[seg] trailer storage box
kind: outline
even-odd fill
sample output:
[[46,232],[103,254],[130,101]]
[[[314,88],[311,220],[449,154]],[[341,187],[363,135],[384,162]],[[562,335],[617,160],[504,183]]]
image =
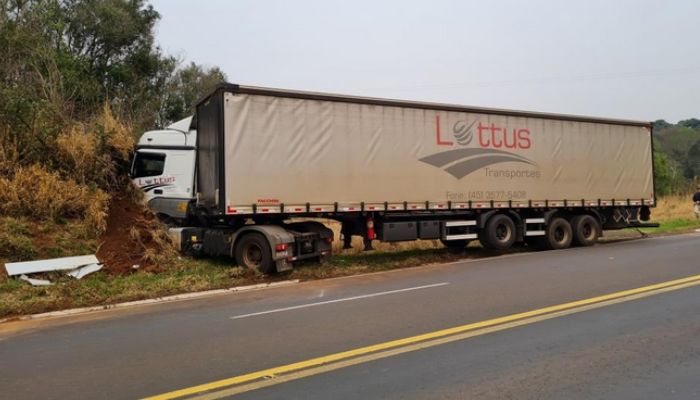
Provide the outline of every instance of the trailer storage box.
[[215,215],[241,215],[272,213],[306,213],[462,209],[569,206],[653,205],[654,195],[652,164],[651,125],[647,122],[630,121],[343,96],[229,85],[220,86],[197,106],[198,151],[197,156],[198,206]]

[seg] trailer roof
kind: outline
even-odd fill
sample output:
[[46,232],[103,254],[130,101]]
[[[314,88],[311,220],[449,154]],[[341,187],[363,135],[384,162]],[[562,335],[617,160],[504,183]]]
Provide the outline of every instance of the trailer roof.
[[448,111],[501,115],[547,119],[609,124],[648,127],[652,127],[652,122],[645,121],[592,117],[588,116],[539,112],[470,106],[430,102],[422,102],[403,100],[356,96],[328,93],[314,92],[250,86],[229,83],[219,84],[213,92],[205,97],[202,102],[219,91],[257,95],[318,100],[401,107]]

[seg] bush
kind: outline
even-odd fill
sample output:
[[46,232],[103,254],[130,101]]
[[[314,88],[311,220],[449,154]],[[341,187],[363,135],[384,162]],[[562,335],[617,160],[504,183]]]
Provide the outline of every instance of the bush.
[[94,230],[95,234],[101,233],[106,227],[106,219],[109,196],[100,189],[79,184],[70,179],[64,180],[56,173],[49,172],[42,166],[36,164],[26,168],[19,167],[10,178],[0,177],[0,214],[18,217],[24,216],[36,219],[51,220],[57,222],[63,219],[70,219],[75,218],[84,219]]
[[113,115],[109,106],[105,103],[101,112],[88,123],[74,123],[56,137],[56,143],[58,163],[56,168],[64,174],[71,177],[81,184],[91,183],[111,192],[123,185],[125,175],[130,153],[134,147],[135,141],[131,134],[130,127],[116,119]]

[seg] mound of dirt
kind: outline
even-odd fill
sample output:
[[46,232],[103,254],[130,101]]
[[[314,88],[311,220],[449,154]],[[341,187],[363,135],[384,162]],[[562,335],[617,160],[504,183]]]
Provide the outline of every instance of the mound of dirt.
[[105,265],[103,270],[113,275],[125,275],[134,271],[133,265],[138,265],[140,270],[156,271],[160,269],[153,260],[154,256],[160,255],[165,251],[163,247],[168,245],[164,238],[165,232],[155,216],[144,206],[136,203],[126,196],[122,196],[111,199],[106,231],[100,238],[100,246],[97,252],[97,257]]

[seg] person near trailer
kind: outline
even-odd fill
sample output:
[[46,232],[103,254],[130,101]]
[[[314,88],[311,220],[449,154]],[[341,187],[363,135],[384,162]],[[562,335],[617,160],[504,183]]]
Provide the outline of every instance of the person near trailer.
[[696,219],[700,219],[700,186],[698,186],[692,198],[694,205],[694,211],[696,218]]
[[374,250],[372,243],[372,240],[368,239],[366,229],[361,222],[358,221],[357,218],[349,218],[341,220],[341,235],[343,242],[343,249],[352,249],[352,236],[354,235],[363,237],[363,243],[364,247],[363,251],[369,251]]

